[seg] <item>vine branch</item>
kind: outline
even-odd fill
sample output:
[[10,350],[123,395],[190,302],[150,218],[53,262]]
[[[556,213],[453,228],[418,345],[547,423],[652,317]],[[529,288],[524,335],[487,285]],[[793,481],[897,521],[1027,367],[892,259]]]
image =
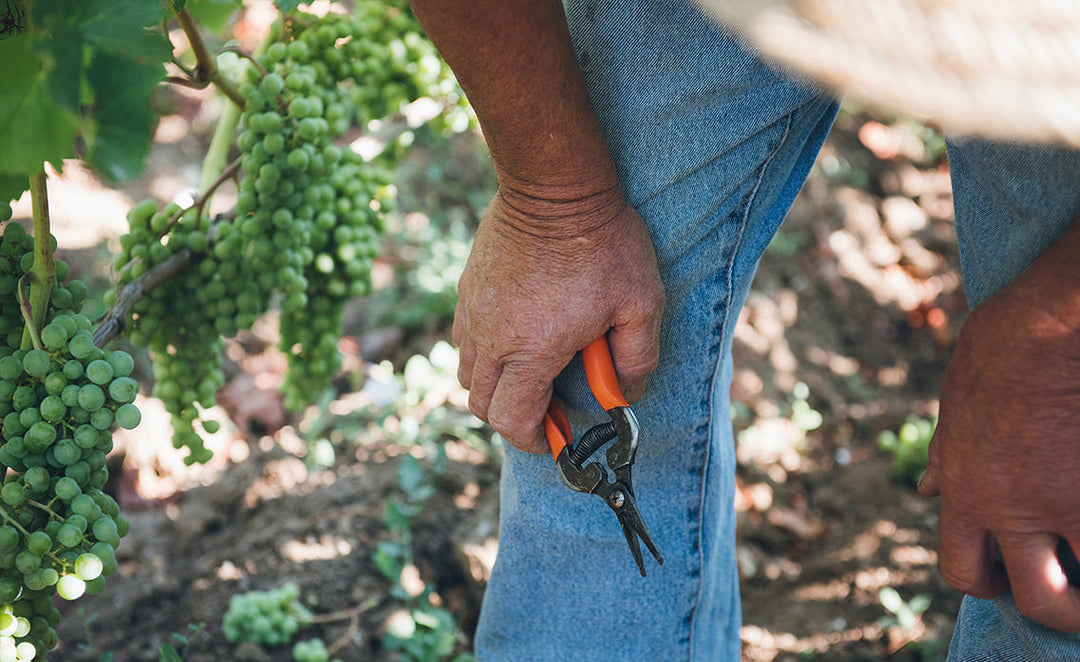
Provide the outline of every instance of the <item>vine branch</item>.
[[[245,105],[245,99],[236,86],[223,75],[217,66],[214,55],[209,51],[204,42],[194,20],[186,8],[177,12],[178,21],[188,40],[196,59],[196,66],[190,81],[182,84],[194,87],[205,87],[211,83],[238,107],[242,109]],[[169,82],[180,82],[174,79]]]
[[98,347],[104,347],[107,343],[123,334],[127,326],[127,319],[135,305],[148,293],[185,270],[196,261],[197,255],[185,247],[172,255],[163,262],[150,269],[134,281],[126,285],[118,292],[116,301],[100,322],[93,335],[94,344]]

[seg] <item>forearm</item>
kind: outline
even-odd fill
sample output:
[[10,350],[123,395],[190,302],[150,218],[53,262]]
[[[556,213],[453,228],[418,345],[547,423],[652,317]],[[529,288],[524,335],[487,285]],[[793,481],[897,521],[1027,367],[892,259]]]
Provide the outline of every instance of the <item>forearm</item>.
[[619,193],[616,176],[604,139],[593,113],[572,46],[561,3],[556,0],[412,0],[412,6],[426,31],[457,76],[480,121],[501,185],[528,207],[532,202],[574,202]]

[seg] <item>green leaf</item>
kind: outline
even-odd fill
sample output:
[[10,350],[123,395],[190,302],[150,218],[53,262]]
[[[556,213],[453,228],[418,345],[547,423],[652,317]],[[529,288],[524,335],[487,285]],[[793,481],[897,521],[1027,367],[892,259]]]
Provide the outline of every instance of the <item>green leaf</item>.
[[0,173],[0,202],[14,201],[20,198],[23,192],[28,189],[28,177],[21,175],[11,175]]
[[80,96],[82,79],[85,72],[82,33],[71,25],[58,25],[48,31],[48,37],[41,40],[37,45],[37,50],[42,59],[43,67],[49,71],[49,91],[54,101],[76,114],[80,113]]
[[27,35],[0,41],[0,60],[3,64],[4,76],[0,77],[0,173],[17,174],[35,172],[47,161],[56,164],[72,154],[75,131],[74,116],[54,100],[50,92],[49,70],[43,67],[41,58],[33,47],[33,40]]
[[398,470],[398,481],[401,488],[406,494],[412,496],[423,484],[426,479],[426,475],[422,465],[418,459],[405,453],[401,458]]
[[274,0],[274,3],[280,12],[285,13],[295,10],[300,5],[300,0]]
[[167,643],[162,643],[159,649],[159,662],[183,662],[183,661],[179,654]]
[[885,586],[879,590],[879,600],[881,604],[885,609],[894,614],[899,614],[906,606],[902,598],[895,588],[889,586]]
[[88,19],[83,22],[82,27],[86,41],[100,50],[153,60],[160,63],[171,58],[172,47],[165,35],[160,31],[159,26],[164,17],[164,4],[149,0],[99,0],[86,3]]
[[198,24],[213,32],[220,33],[232,15],[243,7],[243,0],[187,0],[187,7],[188,11]]
[[96,131],[89,141],[89,150],[85,158],[88,164],[108,179],[118,181],[132,178],[142,171],[145,158],[149,151],[156,117],[149,104],[151,91],[164,77],[165,72],[160,64],[143,65],[122,56],[98,52],[92,61],[88,73],[88,79],[94,98],[93,117],[97,124]]

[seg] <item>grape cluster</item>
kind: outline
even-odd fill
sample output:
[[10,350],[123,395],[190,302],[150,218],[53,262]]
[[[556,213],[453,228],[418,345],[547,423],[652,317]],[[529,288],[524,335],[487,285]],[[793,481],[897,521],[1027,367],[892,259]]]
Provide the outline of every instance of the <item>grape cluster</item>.
[[260,68],[250,67],[239,89],[246,99],[236,140],[241,155],[235,212],[212,221],[171,204],[160,210],[152,199],[138,203],[128,215],[130,230],[121,240],[122,251],[115,261],[120,286],[131,282],[185,249],[194,264],[183,273],[148,293],[134,309],[130,327],[132,342],[150,347],[155,357],[155,394],[162,399],[173,418],[174,446],[190,448],[188,463],[210,458],[196,429],[217,426],[215,421],[201,421],[199,409],[212,405],[223,380],[220,340],[248,328],[275,302],[280,309],[281,347],[289,359],[284,390],[286,408],[295,411],[312,402],[328,385],[341,364],[337,347],[345,301],[370,290],[370,271],[383,227],[381,219],[393,194],[388,163],[366,160],[339,142],[350,128],[384,116],[421,95],[441,95],[455,84],[409,11],[375,0],[360,0],[353,16],[294,14],[278,40],[260,58]]
[[[210,433],[216,430],[217,421],[201,419],[199,407],[208,408],[216,402],[216,392],[224,383],[221,335],[235,335],[238,317],[248,328],[263,309],[263,300],[241,290],[244,286],[236,263],[208,252],[207,237],[210,221],[206,217],[196,221],[194,210],[183,212],[174,202],[159,210],[156,201],[148,199],[137,203],[128,213],[129,232],[121,237],[121,250],[113,260],[120,285],[131,282],[183,251],[187,251],[194,266],[180,272],[164,285],[149,291],[134,309],[129,336],[134,344],[147,347],[153,352],[154,395],[161,399],[172,419],[174,447],[188,449],[187,463],[206,462],[212,454],[204,445],[195,423]],[[216,228],[219,235],[227,235],[232,226],[223,224]],[[105,297],[109,306],[113,303],[115,292]]]
[[337,658],[331,660],[327,649],[323,641],[318,638],[307,640],[299,641],[294,644],[292,652],[294,662],[341,662]]
[[229,607],[223,618],[223,629],[227,640],[233,643],[248,642],[269,646],[286,644],[292,641],[300,629],[311,623],[312,615],[299,601],[300,590],[294,583],[287,583],[275,589],[235,594],[230,598]]
[[[16,298],[21,279],[33,263],[33,240],[19,224],[8,223],[0,240],[0,300],[6,302],[0,308],[0,473],[4,476],[0,494],[0,660],[31,660],[55,646],[59,611],[51,604],[54,594],[69,600],[102,591],[106,577],[118,569],[114,550],[129,527],[115,500],[102,491],[108,479],[105,456],[113,448],[112,431],[115,425],[130,429],[138,425],[141,416],[134,402],[139,387],[131,375],[135,362],[124,351],[106,351],[94,346],[89,319],[80,313],[87,289],[79,280],[54,286],[42,329],[27,329]],[[68,276],[68,266],[58,259],[56,263],[58,283]],[[27,350],[24,334],[32,341]]]

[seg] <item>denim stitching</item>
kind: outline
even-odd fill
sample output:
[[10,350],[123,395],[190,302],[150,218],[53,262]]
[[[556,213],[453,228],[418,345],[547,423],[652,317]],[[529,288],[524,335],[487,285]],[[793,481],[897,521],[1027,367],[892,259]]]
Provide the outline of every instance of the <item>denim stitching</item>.
[[785,118],[784,126],[776,146],[760,166],[755,186],[746,197],[737,236],[723,275],[727,286],[724,300],[714,305],[714,313],[724,312],[710,331],[715,341],[709,347],[708,354],[714,366],[705,399],[702,403],[703,408],[710,412],[708,419],[695,432],[695,437],[701,439],[700,433],[704,427],[704,440],[695,443],[695,450],[703,443],[702,462],[699,480],[700,489],[697,513],[696,544],[699,561],[697,570],[698,580],[697,598],[685,619],[687,624],[688,660],[693,660],[695,624],[702,588],[700,569],[705,563],[701,533],[701,519],[704,508],[706,473],[708,469],[713,425],[712,406],[715,378],[720,368],[720,349],[724,343],[725,334],[730,318],[734,266],[740,255],[750,212],[768,167],[785,143],[792,123],[792,114]]

